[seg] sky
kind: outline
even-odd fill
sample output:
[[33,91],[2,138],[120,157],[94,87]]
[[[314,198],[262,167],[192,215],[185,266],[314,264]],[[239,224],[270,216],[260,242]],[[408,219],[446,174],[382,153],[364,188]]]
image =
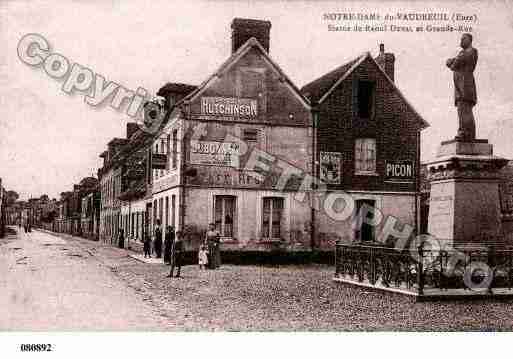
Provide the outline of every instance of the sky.
[[[413,1],[403,2],[383,1],[375,3],[368,1],[345,2],[281,1],[190,1],[186,2],[133,0],[121,1],[10,1],[0,0],[0,41],[5,47],[0,53],[0,175],[6,188],[16,190],[23,199],[44,194],[58,198],[60,192],[69,190],[84,177],[94,175],[101,162],[99,155],[112,137],[124,137],[128,117],[122,109],[118,111],[108,106],[93,107],[84,102],[84,94],[79,92],[69,95],[61,90],[63,81],[48,76],[42,68],[28,66],[17,57],[18,42],[28,33],[38,33],[48,40],[51,50],[129,89],[136,90],[139,86],[153,93],[167,82],[180,82],[198,85],[209,76],[231,55],[231,20],[236,17],[271,20],[270,56],[299,87],[367,51],[377,55],[380,42],[396,56],[395,73],[396,84],[411,104],[431,126],[422,133],[421,157],[423,162],[433,159],[440,141],[454,138],[458,125],[453,99],[452,73],[445,67],[446,58],[455,56],[459,50],[460,32],[328,32],[328,24],[343,25],[348,23],[326,21],[322,16],[327,13],[371,13],[386,14],[432,12],[476,16],[471,23],[460,23],[472,26],[473,46],[479,50],[479,59],[475,74],[479,104],[474,109],[478,137],[488,139],[494,146],[495,154],[513,159],[512,135],[513,131],[513,1]],[[412,22],[414,26],[428,23]],[[397,26],[405,23],[388,22]]]

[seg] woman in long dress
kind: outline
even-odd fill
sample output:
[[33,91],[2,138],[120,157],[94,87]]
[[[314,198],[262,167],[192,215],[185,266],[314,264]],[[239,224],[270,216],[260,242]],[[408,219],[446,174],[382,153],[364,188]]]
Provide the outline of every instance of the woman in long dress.
[[215,223],[209,223],[209,229],[206,233],[205,241],[208,249],[209,256],[208,263],[208,267],[211,269],[215,269],[219,268],[221,264],[220,247],[220,236],[219,232],[215,228]]

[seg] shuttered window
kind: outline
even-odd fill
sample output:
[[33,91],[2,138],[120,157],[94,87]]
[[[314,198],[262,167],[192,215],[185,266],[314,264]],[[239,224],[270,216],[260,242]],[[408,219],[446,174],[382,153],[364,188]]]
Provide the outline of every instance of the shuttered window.
[[361,138],[355,140],[355,174],[376,174],[376,143],[375,139],[367,138]]

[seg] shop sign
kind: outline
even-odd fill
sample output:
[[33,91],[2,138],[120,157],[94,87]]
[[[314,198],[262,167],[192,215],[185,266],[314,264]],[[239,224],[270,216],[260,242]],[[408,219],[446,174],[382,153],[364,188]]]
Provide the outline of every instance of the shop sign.
[[232,117],[239,118],[237,117],[253,118],[258,116],[258,110],[257,101],[253,99],[243,98],[208,97],[201,97],[201,114],[212,116]]
[[179,181],[178,176],[175,172],[171,174],[167,175],[156,180],[154,182],[152,185],[152,193],[157,193],[167,189],[178,185]]
[[231,142],[205,141],[196,141],[192,140],[190,144],[190,163],[200,165],[225,166],[238,167],[239,153],[239,144]]
[[194,177],[188,177],[187,180],[188,184],[208,187],[243,188],[258,188],[262,186],[262,182],[259,180],[259,176],[254,172],[225,167],[207,167],[199,166],[197,169],[197,175]]
[[386,161],[386,165],[385,172],[387,180],[411,180],[415,177],[413,161],[409,160],[403,160],[401,161]]
[[156,153],[152,153],[152,169],[165,169],[167,168],[166,163],[167,165],[167,156],[166,154]]
[[341,180],[341,160],[342,156],[340,152],[320,152],[320,178],[324,183],[331,184],[340,184]]

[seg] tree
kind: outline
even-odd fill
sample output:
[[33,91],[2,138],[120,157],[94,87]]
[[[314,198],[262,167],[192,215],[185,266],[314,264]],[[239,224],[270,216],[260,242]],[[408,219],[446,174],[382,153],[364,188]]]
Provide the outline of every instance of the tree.
[[19,194],[16,192],[11,190],[6,192],[6,196],[7,200],[6,201],[8,206],[11,205],[13,205],[19,198]]

